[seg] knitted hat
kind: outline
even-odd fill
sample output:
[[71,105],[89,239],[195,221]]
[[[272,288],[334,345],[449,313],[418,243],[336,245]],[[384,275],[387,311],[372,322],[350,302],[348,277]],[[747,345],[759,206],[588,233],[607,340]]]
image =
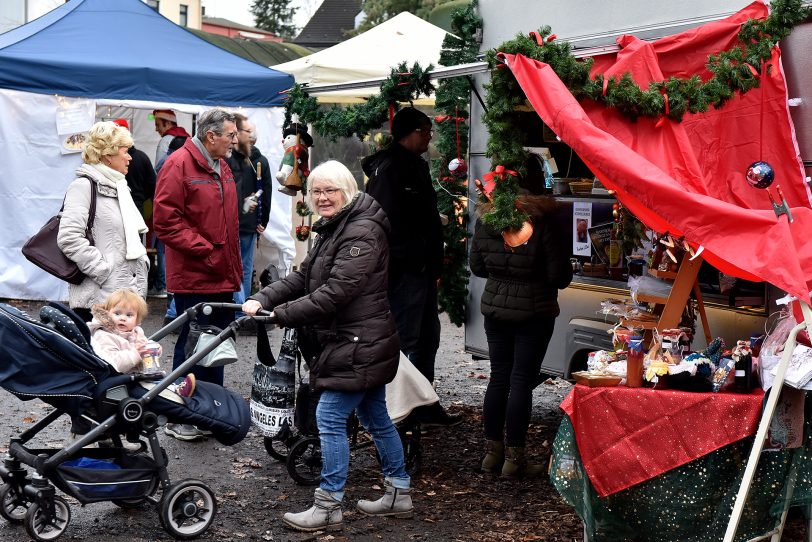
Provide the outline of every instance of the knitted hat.
[[159,110],[153,110],[152,114],[155,119],[161,119],[176,123],[177,123],[177,119],[175,113],[171,110],[165,110],[167,109],[162,110],[158,109]]
[[127,120],[122,118],[118,118],[120,119],[115,119],[111,122],[126,129],[129,131],[129,125]]
[[431,121],[429,117],[420,111],[412,107],[406,107],[397,112],[394,117],[392,123],[391,131],[394,141],[398,141],[412,132],[420,128],[431,126]]
[[308,147],[313,147],[313,141],[312,136],[308,133],[307,126],[303,124],[294,122],[290,124],[283,129],[283,138],[284,138],[290,135],[294,135],[299,134],[300,138],[300,142]]

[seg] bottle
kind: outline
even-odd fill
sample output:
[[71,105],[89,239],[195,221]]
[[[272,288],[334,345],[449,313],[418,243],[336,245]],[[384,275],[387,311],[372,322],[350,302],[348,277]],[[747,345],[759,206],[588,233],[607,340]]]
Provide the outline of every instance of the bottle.
[[736,347],[733,352],[733,358],[735,362],[735,387],[737,391],[748,392],[752,389],[752,353],[746,341],[738,341]]
[[643,338],[637,334],[629,338],[628,344],[627,361],[626,359],[627,366],[626,387],[641,387],[643,374]]
[[244,198],[243,214],[247,214],[252,211],[252,207],[256,206],[261,195],[262,195],[263,191],[261,188],[257,192]]

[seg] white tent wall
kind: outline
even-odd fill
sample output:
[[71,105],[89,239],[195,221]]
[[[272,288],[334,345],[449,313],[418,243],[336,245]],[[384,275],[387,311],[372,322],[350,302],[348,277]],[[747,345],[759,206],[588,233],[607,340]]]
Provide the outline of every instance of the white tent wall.
[[[0,231],[4,232],[0,245],[0,298],[67,300],[68,285],[42,271],[25,259],[20,250],[25,241],[59,210],[68,184],[75,178],[74,171],[81,162],[81,153],[62,154],[60,138],[57,133],[56,119],[60,102],[88,105],[88,128],[98,118],[127,118],[133,128],[136,145],[154,160],[158,137],[148,116],[156,108],[172,109],[179,113],[179,123],[190,131],[192,116],[210,108],[201,106],[134,101],[78,99],[0,89],[0,109],[3,113],[3,121],[0,126]],[[295,254],[295,246],[291,234],[291,217],[292,199],[274,191],[270,221],[262,239],[266,247],[263,255],[281,267],[290,268]],[[226,108],[244,114],[257,126],[258,136],[257,146],[268,159],[272,172],[277,170],[283,154],[280,137],[284,115],[283,108]]]

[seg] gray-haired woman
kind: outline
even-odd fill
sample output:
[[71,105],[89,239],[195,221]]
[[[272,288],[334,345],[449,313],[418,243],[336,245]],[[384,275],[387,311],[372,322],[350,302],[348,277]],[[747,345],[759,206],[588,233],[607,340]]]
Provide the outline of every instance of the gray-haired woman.
[[387,411],[384,386],[395,377],[399,360],[399,346],[394,319],[390,312],[387,292],[388,276],[388,218],[373,197],[359,191],[355,180],[347,168],[337,161],[328,161],[313,169],[309,177],[308,206],[321,217],[312,228],[319,236],[300,270],[260,291],[243,305],[244,312],[253,316],[261,307],[272,311],[279,323],[287,327],[309,326],[315,339],[307,354],[311,386],[321,393],[316,414],[323,462],[320,487],[316,489],[314,506],[303,512],[284,514],[283,522],[291,528],[302,531],[340,528],[343,520],[341,506],[349,465],[349,448],[346,431],[348,417],[354,409],[360,421],[371,433],[378,450],[385,479],[385,495],[376,501],[360,500],[357,509],[366,515],[411,517],[413,510],[401,441]]
[[[83,164],[76,169],[77,178],[68,186],[57,239],[58,246],[68,258],[74,261],[86,277],[82,283],[69,287],[69,303],[71,308],[87,321],[91,321],[90,308],[93,304],[103,302],[110,293],[122,288],[129,288],[145,297],[147,288],[148,260],[141,237],[148,229],[133,201],[125,178],[131,158],[127,151],[134,143],[128,130],[111,122],[98,122],[91,128],[82,153]],[[96,207],[92,231],[94,243],[90,243],[85,234],[88,221],[92,190],[96,192]]]

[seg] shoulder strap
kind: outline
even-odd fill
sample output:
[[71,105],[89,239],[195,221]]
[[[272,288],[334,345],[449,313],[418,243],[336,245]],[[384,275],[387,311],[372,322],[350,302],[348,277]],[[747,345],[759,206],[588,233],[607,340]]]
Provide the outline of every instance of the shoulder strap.
[[92,228],[94,223],[97,198],[97,191],[92,178],[86,175],[82,174],[80,176],[89,180],[90,184],[91,195],[88,219],[85,233],[88,240],[89,239],[92,245],[95,243],[92,235]]

